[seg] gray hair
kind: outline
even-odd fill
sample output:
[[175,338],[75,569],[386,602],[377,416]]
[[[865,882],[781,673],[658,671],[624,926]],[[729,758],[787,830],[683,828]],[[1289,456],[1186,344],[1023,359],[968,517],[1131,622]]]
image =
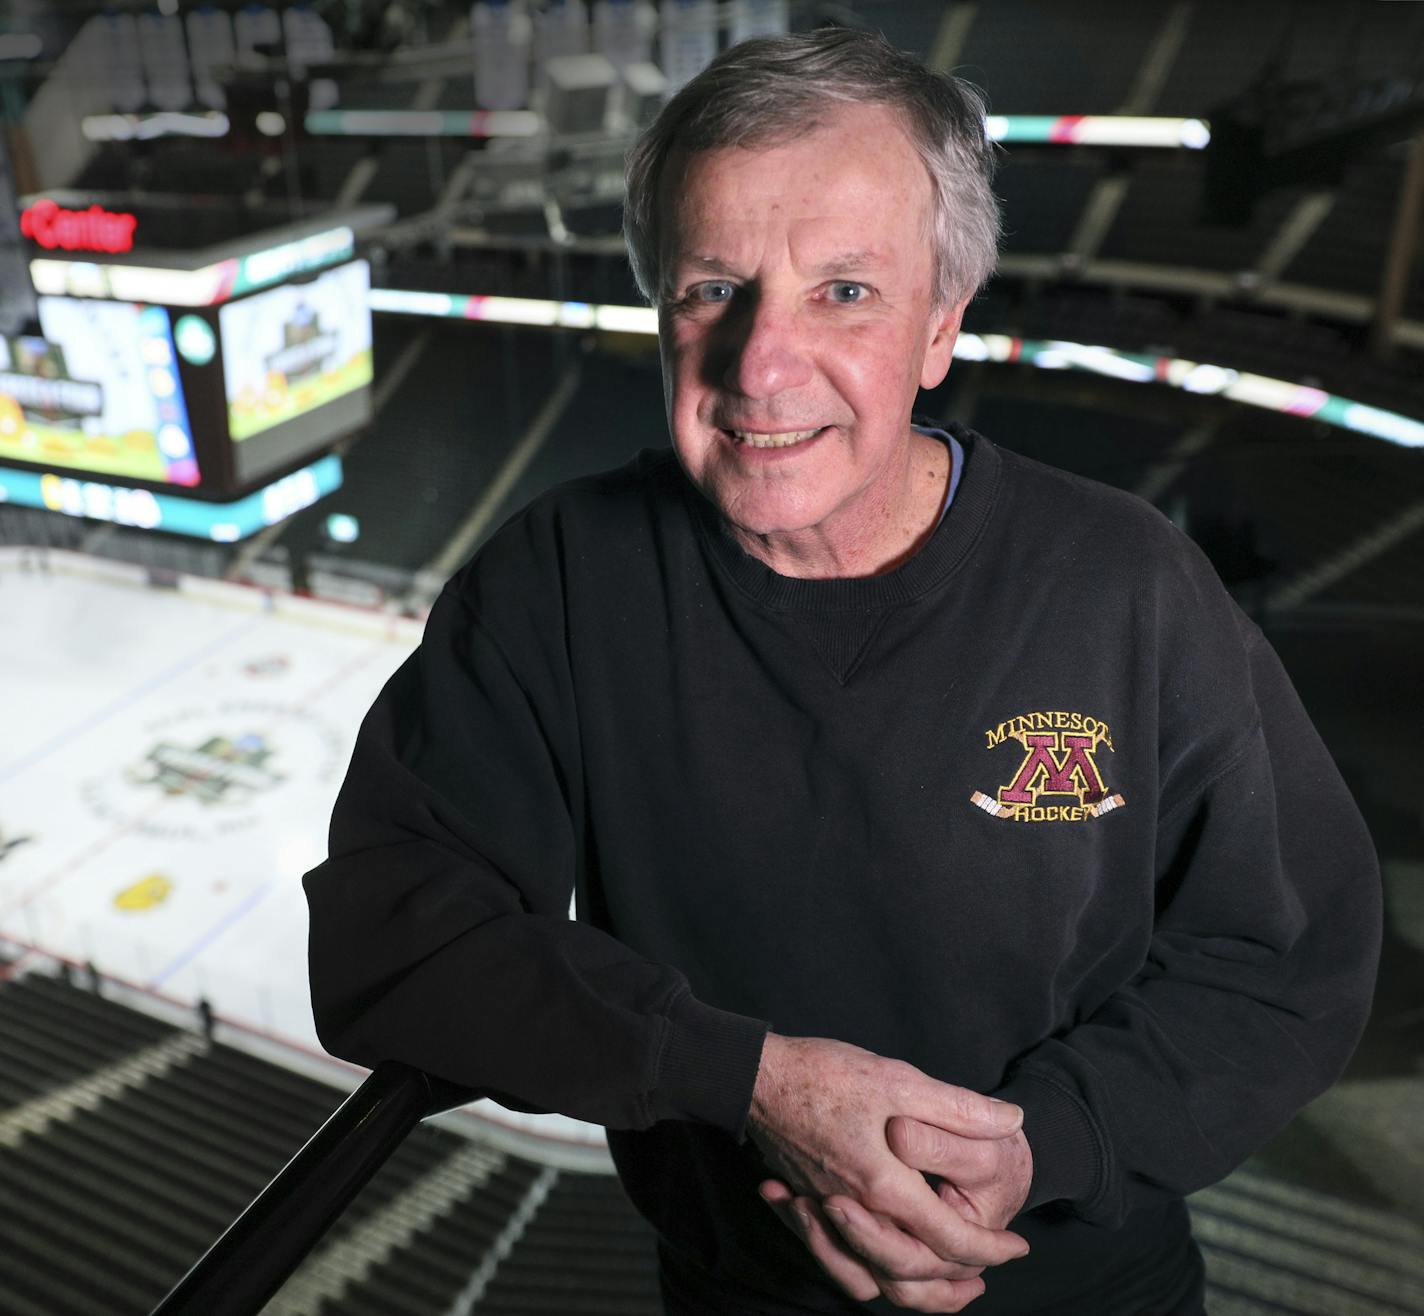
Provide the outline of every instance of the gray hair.
[[815,129],[819,115],[836,103],[887,105],[900,112],[911,141],[929,173],[933,191],[929,233],[934,253],[936,310],[973,294],[991,277],[997,258],[1001,214],[992,188],[995,160],[985,129],[986,104],[977,89],[953,76],[936,73],[877,35],[838,27],[787,36],[754,38],[730,48],[676,93],[633,146],[626,161],[626,193],[623,230],[634,275],[641,293],[654,305],[663,297],[659,192],[667,161],[674,151],[691,153],[734,146],[753,147],[788,141]]

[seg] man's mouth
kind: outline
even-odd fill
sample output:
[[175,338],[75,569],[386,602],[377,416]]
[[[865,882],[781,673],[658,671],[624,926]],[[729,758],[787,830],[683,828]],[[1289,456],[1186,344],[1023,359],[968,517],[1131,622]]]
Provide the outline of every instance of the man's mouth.
[[738,442],[756,448],[779,448],[791,446],[811,438],[822,432],[825,426],[810,429],[780,432],[762,432],[743,430],[725,430]]

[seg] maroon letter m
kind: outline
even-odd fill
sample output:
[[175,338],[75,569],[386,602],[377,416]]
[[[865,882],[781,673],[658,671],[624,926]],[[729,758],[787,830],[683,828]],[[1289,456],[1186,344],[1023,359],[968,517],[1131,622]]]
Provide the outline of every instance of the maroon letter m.
[[[1032,805],[1036,798],[1036,790],[1054,794],[1077,793],[1086,802],[1096,802],[1105,792],[1090,752],[1095,742],[1092,735],[1047,732],[1024,735],[1024,742],[1028,752],[1011,785],[999,788],[1000,803]],[[1061,746],[1064,752],[1061,762],[1052,753]],[[1078,784],[1072,781],[1077,774]]]

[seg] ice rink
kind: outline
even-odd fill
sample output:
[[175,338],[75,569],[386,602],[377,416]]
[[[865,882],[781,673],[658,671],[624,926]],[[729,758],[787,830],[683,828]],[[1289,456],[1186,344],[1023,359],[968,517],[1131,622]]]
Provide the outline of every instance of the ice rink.
[[[80,965],[91,961],[104,975],[191,1006],[204,996],[222,1020],[306,1054],[320,1051],[311,1018],[306,972],[307,915],[300,877],[325,856],[327,821],[363,715],[383,684],[418,642],[422,624],[410,618],[189,577],[155,588],[141,568],[69,554],[0,550],[0,937]],[[523,1116],[481,1102],[480,1114],[553,1139],[603,1143],[602,1131],[558,1116]]]

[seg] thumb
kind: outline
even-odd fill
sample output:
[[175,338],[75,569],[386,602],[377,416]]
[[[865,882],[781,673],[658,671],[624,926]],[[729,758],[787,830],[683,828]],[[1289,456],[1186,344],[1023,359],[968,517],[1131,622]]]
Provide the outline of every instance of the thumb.
[[968,1138],[998,1139],[1016,1133],[1022,1127],[1023,1111],[1017,1106],[977,1092],[922,1076],[923,1082],[915,1086],[905,1107],[900,1113],[922,1122]]
[[941,1177],[959,1187],[981,1182],[994,1174],[998,1166],[999,1139],[970,1138],[904,1116],[894,1116],[886,1123],[886,1141],[892,1153],[911,1168]]

